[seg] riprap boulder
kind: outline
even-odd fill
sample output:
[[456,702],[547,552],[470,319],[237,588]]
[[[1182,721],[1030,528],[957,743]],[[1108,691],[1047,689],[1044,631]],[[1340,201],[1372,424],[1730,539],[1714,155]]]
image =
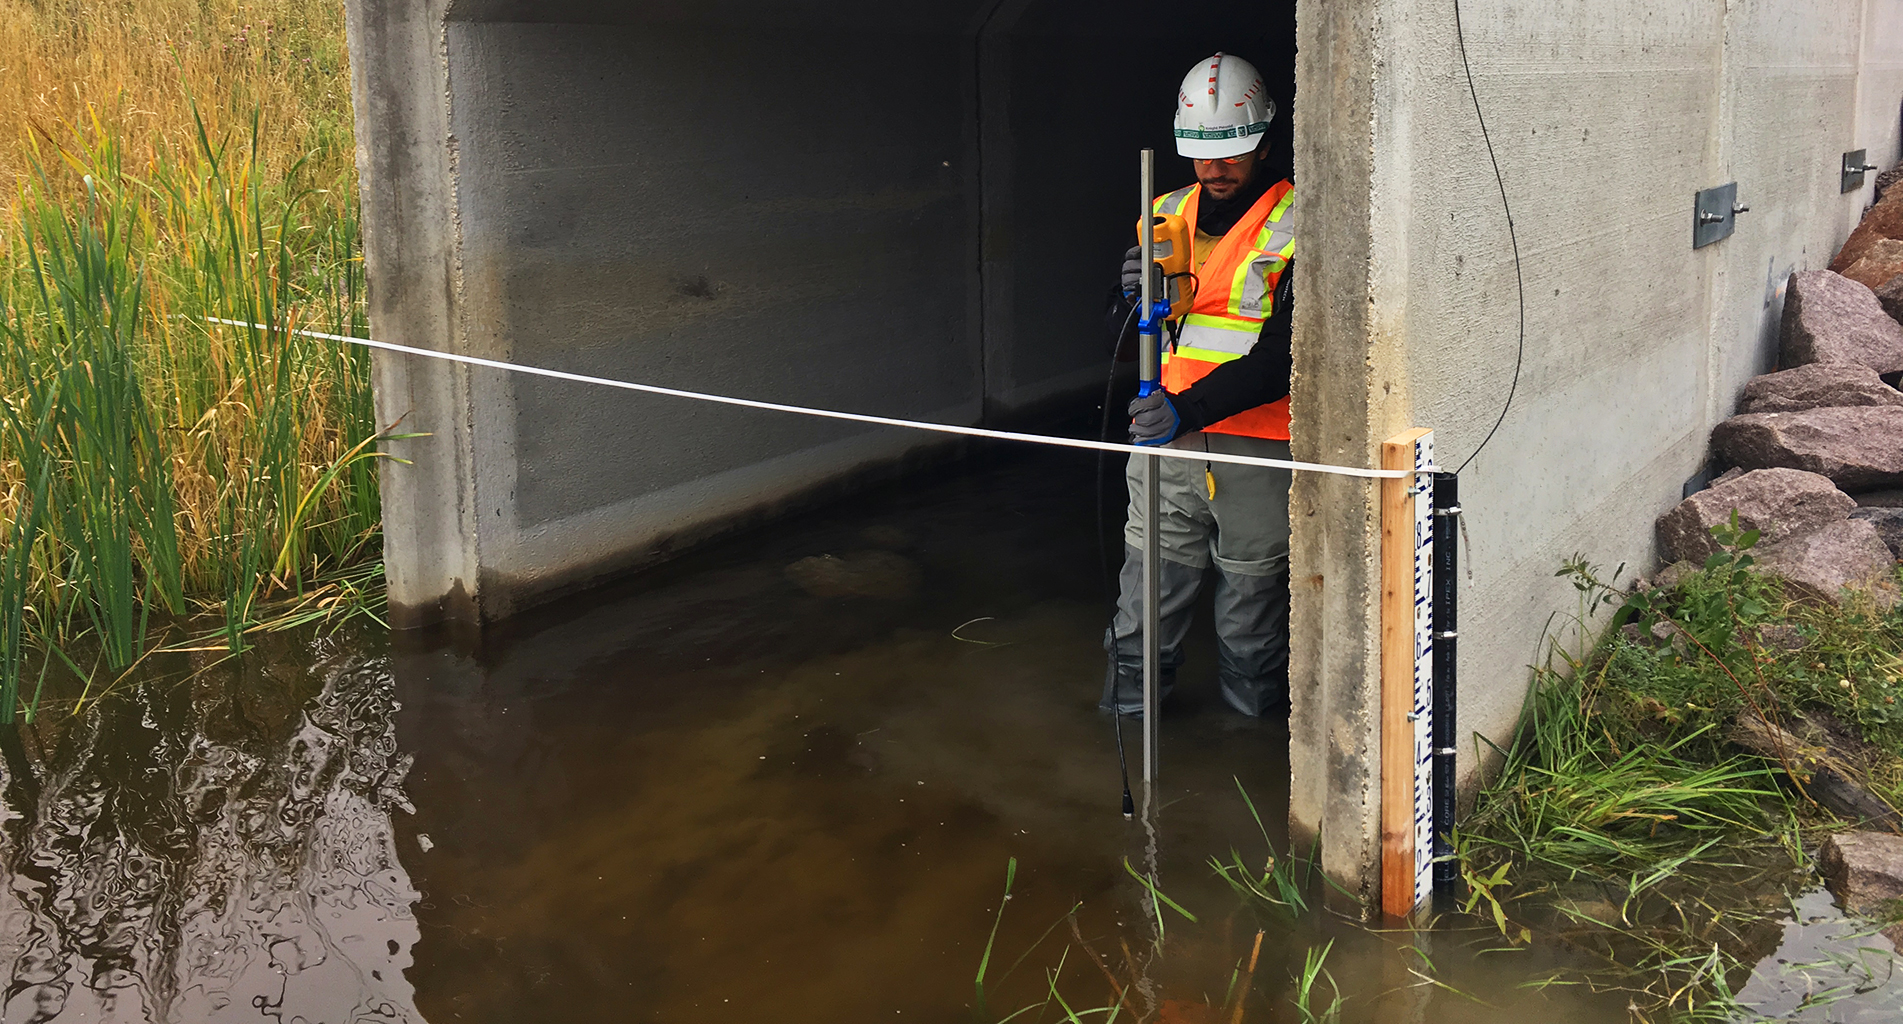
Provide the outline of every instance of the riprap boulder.
[[1882,374],[1903,369],[1903,325],[1885,311],[1870,288],[1830,271],[1802,271],[1792,274],[1787,290],[1781,325],[1781,362],[1787,368],[1822,362],[1848,362],[1867,366]]
[[1880,200],[1866,213],[1831,263],[1829,269],[1840,273],[1862,258],[1881,239],[1903,239],[1903,190],[1887,189]]
[[1857,505],[1825,476],[1785,467],[1750,471],[1692,495],[1657,520],[1656,532],[1660,550],[1667,561],[1691,560],[1699,563],[1718,549],[1711,528],[1728,522],[1735,509],[1741,528],[1760,530],[1762,544],[1772,544],[1802,532],[1845,519]]
[[1847,589],[1869,592],[1883,609],[1894,605],[1899,594],[1892,577],[1896,559],[1869,522],[1848,519],[1824,525],[1813,531],[1798,534],[1752,552],[1760,570],[1782,579],[1801,595],[1830,603],[1840,603]]
[[1792,412],[1823,407],[1858,406],[1903,406],[1903,393],[1884,383],[1874,369],[1856,363],[1813,363],[1757,377],[1747,384],[1740,400],[1738,413]]
[[1852,914],[1869,915],[1882,912],[1888,902],[1903,897],[1903,836],[1878,832],[1850,832],[1831,836],[1825,839],[1818,852],[1818,868],[1828,887],[1844,908]]
[[1849,493],[1903,485],[1903,407],[1887,406],[1819,408],[1789,413],[1754,413],[1735,416],[1719,424],[1713,431],[1712,446],[1729,462],[1749,469],[1790,468],[1821,474]]
[[1869,522],[1876,530],[1880,538],[1890,550],[1893,557],[1903,559],[1903,507],[1859,507],[1848,514],[1851,519]]
[[1874,294],[1880,305],[1893,319],[1903,322],[1903,273],[1901,273],[1874,289]]
[[1841,275],[1874,290],[1903,272],[1903,240],[1885,238],[1874,241],[1859,259],[1844,270]]

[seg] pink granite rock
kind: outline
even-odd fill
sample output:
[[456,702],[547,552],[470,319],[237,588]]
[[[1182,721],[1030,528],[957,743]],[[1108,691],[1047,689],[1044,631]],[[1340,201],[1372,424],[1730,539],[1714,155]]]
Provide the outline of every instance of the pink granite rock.
[[1712,445],[1717,452],[1733,464],[1753,469],[1780,467],[1805,470],[1828,477],[1841,489],[1853,493],[1903,485],[1903,406],[1827,407],[1788,413],[1757,413],[1734,416],[1713,430]]
[[1878,832],[1849,832],[1828,837],[1820,847],[1818,855],[1819,872],[1844,909],[1853,914],[1868,915],[1881,912],[1887,902],[1903,897],[1903,836]]
[[1903,406],[1903,393],[1884,383],[1875,370],[1855,363],[1812,363],[1795,368],[1760,376],[1747,383],[1740,400],[1739,413],[1793,412],[1822,407],[1861,406]]
[[1869,288],[1830,271],[1800,271],[1790,276],[1781,325],[1781,360],[1786,368],[1821,362],[1847,362],[1865,365],[1881,373],[1903,370],[1903,324],[1889,315]]
[[1657,520],[1656,531],[1661,552],[1667,561],[1691,560],[1699,563],[1718,549],[1710,528],[1728,522],[1734,509],[1743,528],[1760,530],[1762,544],[1770,544],[1845,518],[1857,505],[1823,475],[1794,469],[1772,468],[1748,472],[1692,495]]
[[1893,579],[1895,559],[1870,522],[1845,519],[1753,551],[1759,570],[1780,578],[1802,595],[1834,604],[1842,600],[1846,589],[1868,591],[1882,608],[1893,607],[1899,594]]

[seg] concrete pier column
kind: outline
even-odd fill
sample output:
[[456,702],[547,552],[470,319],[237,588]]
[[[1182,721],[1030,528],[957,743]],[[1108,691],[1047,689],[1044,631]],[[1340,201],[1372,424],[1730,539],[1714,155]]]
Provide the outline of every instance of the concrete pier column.
[[[1387,399],[1398,353],[1391,331],[1395,309],[1380,305],[1370,267],[1389,213],[1379,205],[1377,167],[1379,26],[1400,0],[1301,1],[1297,8],[1298,51],[1294,157],[1301,216],[1294,288],[1293,454],[1298,461],[1375,466],[1379,442],[1405,423],[1405,410]],[[1297,473],[1291,495],[1291,837],[1298,850],[1319,841],[1324,871],[1352,896],[1328,890],[1328,898],[1356,915],[1377,904],[1379,837],[1379,527],[1375,485],[1365,479]]]
[[[454,149],[450,133],[448,68],[443,58],[446,0],[351,0],[346,9],[356,118],[370,321],[378,339],[417,347],[459,350],[458,268],[455,258]],[[403,432],[428,431],[429,437],[387,443],[385,450],[408,464],[385,464],[381,479],[389,601],[397,624],[477,618],[481,528],[476,509],[475,439],[479,426],[470,373],[464,368],[375,353],[372,359],[378,426]]]

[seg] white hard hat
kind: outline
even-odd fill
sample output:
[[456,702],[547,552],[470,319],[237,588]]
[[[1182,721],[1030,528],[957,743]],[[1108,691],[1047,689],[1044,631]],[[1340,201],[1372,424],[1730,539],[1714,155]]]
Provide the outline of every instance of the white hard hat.
[[1257,149],[1276,111],[1257,69],[1244,58],[1218,53],[1194,66],[1182,81],[1175,113],[1174,133],[1179,154],[1190,159],[1216,159],[1239,156]]

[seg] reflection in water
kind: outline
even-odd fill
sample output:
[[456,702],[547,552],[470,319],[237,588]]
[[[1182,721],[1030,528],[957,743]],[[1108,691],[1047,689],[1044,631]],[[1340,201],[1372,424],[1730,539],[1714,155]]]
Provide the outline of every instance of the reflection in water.
[[4,1005],[5,1021],[268,1021],[350,1024],[420,1020],[404,972],[418,933],[412,909],[418,898],[394,850],[391,812],[411,809],[400,789],[410,760],[397,752],[392,686],[384,659],[342,653],[336,644],[320,640],[283,653],[314,667],[267,663],[262,669],[205,672],[186,682],[147,682],[134,694],[99,702],[80,715],[46,714],[37,725],[5,734],[4,888],[0,888],[0,962],[11,964]]
[[[1212,859],[1265,872],[1272,847],[1286,852],[1287,733],[1280,724],[1239,719],[1215,696],[1215,649],[1205,613],[1164,722],[1155,818],[1124,822],[1111,722],[1097,712],[1106,599],[1098,583],[1090,462],[1042,455],[959,472],[741,537],[627,582],[525,615],[469,645],[420,636],[285,640],[222,667],[148,662],[125,694],[0,735],[0,947],[5,1021],[364,1024],[431,1019],[439,1024],[640,1021],[710,1024],[995,1021],[1060,994],[1079,1010],[1123,999],[1131,1020],[1287,1022],[1310,951],[1329,950],[1318,1005],[1341,991],[1343,1024],[1624,1024],[1627,996],[1540,981],[1598,965],[1585,941],[1562,926],[1637,913],[1620,892],[1584,883],[1564,889],[1566,917],[1529,949],[1459,917],[1440,933],[1363,929],[1316,911],[1297,916],[1245,906],[1212,869]],[[1849,933],[1814,893],[1786,929],[1737,927],[1727,952],[1759,965],[1746,996],[1779,1020],[1898,1020],[1888,944]],[[1141,872],[1198,920],[1158,907],[1131,872]],[[1781,899],[1781,882],[1746,896]]]

